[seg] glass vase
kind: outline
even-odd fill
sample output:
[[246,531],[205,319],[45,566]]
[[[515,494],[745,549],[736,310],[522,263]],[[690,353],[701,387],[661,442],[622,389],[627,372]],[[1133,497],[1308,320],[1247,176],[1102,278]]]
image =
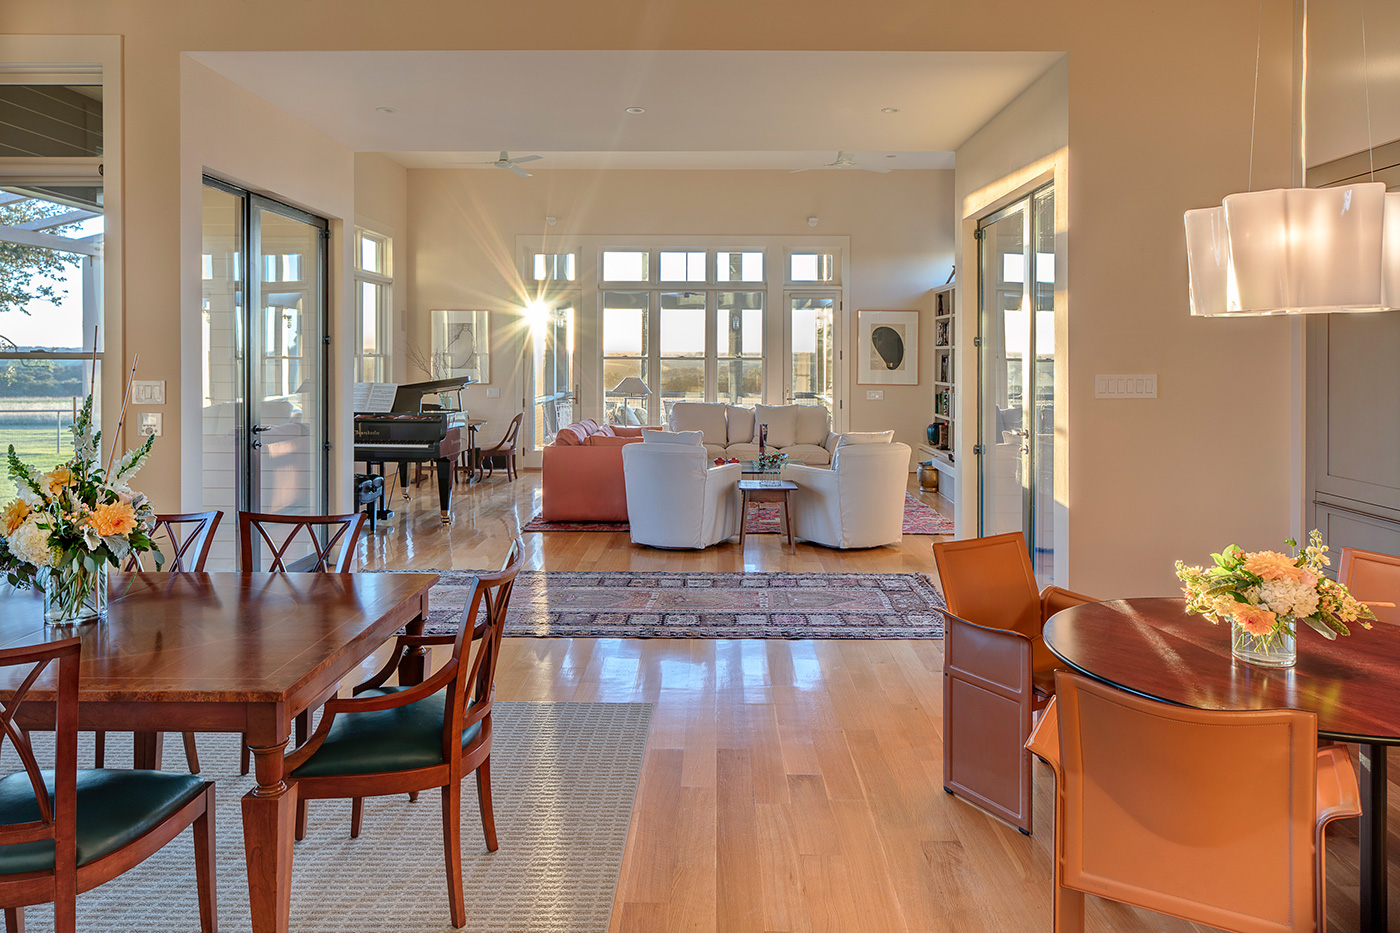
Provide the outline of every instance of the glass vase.
[[106,616],[108,600],[108,565],[105,561],[98,564],[96,570],[90,572],[78,561],[62,567],[40,568],[38,582],[43,589],[43,606],[45,623],[49,625],[71,625],[98,620]]
[[1232,653],[1234,657],[1253,665],[1272,668],[1287,668],[1295,665],[1297,659],[1296,640],[1291,619],[1267,635],[1258,636],[1249,634],[1239,624],[1232,624]]

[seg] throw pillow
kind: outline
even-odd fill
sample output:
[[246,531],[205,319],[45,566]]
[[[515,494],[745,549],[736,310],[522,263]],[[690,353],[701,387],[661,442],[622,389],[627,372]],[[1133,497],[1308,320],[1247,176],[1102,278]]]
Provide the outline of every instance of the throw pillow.
[[727,438],[727,430],[724,405],[712,403],[676,402],[672,407],[670,418],[670,429],[675,432],[701,431],[706,444],[725,445]]
[[585,444],[587,436],[586,430],[582,428],[577,424],[571,424],[559,430],[556,434],[554,443],[559,446],[579,446]]
[[643,431],[642,438],[644,443],[660,443],[690,445],[698,446],[702,444],[702,432],[698,431],[681,432],[663,431]]
[[797,423],[797,406],[783,406],[775,407],[756,405],[754,411],[756,424],[754,438],[757,443],[758,425],[768,424],[767,442],[769,447],[786,448],[796,443]]
[[600,436],[613,437],[617,436],[612,426],[608,425],[601,425],[594,436]]
[[820,446],[825,443],[830,432],[830,415],[825,406],[813,405],[802,405],[797,407],[796,443]]
[[870,444],[892,443],[894,435],[893,430],[881,432],[853,432],[840,435],[836,447]]
[[754,439],[756,422],[753,410],[735,406],[725,406],[725,413],[727,428],[727,444],[751,443]]

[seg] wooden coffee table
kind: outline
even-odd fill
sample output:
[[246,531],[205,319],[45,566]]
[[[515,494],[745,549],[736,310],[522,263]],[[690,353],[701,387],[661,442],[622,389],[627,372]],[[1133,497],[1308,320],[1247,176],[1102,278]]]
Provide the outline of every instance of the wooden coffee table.
[[749,480],[742,479],[737,482],[743,497],[741,509],[740,536],[741,550],[745,542],[748,510],[750,503],[776,502],[781,504],[789,547],[795,551],[790,510],[790,493],[799,487],[793,481],[777,479]]

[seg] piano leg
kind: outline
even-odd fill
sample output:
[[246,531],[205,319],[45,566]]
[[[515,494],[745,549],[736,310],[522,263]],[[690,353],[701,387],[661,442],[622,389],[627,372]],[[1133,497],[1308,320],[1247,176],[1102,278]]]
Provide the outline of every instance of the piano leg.
[[378,519],[387,521],[393,518],[393,511],[389,508],[391,502],[386,475],[386,466],[382,461],[375,464],[366,464],[372,474],[377,467],[378,476],[386,478],[386,483],[377,502]]
[[412,499],[409,493],[408,466],[408,461],[400,461],[398,464],[399,482],[402,495],[405,500]]
[[449,525],[451,520],[450,501],[454,463],[452,458],[443,457],[436,460],[437,476],[440,501],[441,521],[442,525]]

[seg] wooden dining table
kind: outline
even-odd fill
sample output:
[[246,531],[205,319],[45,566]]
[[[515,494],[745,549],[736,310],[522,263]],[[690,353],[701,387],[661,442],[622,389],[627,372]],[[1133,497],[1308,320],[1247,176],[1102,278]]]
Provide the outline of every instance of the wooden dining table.
[[[284,755],[295,715],[333,696],[339,684],[401,627],[421,635],[435,574],[387,573],[137,573],[112,574],[107,618],[79,626],[44,626],[40,596],[0,585],[0,648],[80,636],[82,640],[79,697],[80,729],[137,732],[137,762],[154,747],[150,737],[161,732],[247,733],[257,785],[243,798],[242,809],[252,927],[255,933],[288,932],[296,790],[285,782]],[[20,710],[19,724],[32,729],[53,728],[52,685],[39,681]],[[401,682],[420,682],[427,662],[421,652],[399,669]],[[7,698],[17,684],[0,676],[0,698]]]
[[1291,708],[1315,712],[1320,737],[1359,745],[1362,812],[1359,825],[1361,930],[1378,933],[1388,929],[1386,854],[1387,746],[1400,744],[1400,626],[1376,624],[1369,631],[1353,625],[1353,635],[1328,641],[1305,625],[1299,625],[1297,665],[1286,669],[1261,668],[1232,658],[1230,628],[1186,613],[1183,598],[1145,598],[1092,603],[1065,609],[1048,619],[1043,629],[1045,645],[1070,669],[1135,694],[1170,703],[1204,709],[1235,710]]

